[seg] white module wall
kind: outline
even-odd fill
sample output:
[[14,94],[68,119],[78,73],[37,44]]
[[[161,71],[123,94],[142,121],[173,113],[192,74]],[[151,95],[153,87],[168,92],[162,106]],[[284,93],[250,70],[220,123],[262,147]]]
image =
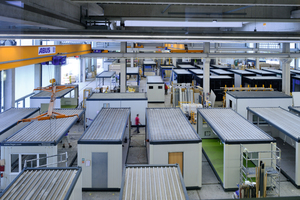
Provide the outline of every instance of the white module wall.
[[148,102],[151,103],[163,103],[165,99],[165,96],[164,83],[161,77],[159,76],[147,76],[147,94]]
[[[5,159],[5,170],[3,173],[3,177],[1,180],[1,189],[5,189],[19,174],[22,170],[23,169],[22,160],[22,156],[29,155],[46,154],[46,156],[58,155],[57,154],[57,146],[1,146],[1,159]],[[57,157],[52,157],[54,158],[48,158],[47,163],[57,163]],[[57,165],[51,165],[51,167],[57,167]]]

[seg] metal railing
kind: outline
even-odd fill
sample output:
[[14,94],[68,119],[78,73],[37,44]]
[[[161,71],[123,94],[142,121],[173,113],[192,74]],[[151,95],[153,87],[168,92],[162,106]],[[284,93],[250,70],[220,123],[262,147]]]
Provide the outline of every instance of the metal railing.
[[25,108],[25,102],[26,98],[28,98],[34,95],[35,94],[37,93],[34,92],[32,93],[31,93],[16,100],[15,101],[16,108],[19,108],[19,102],[22,102],[22,108]]
[[[36,161],[36,162],[43,159],[47,159],[48,162],[48,158],[50,158],[57,157],[58,161],[53,163],[48,163],[50,164],[46,163],[45,165],[40,165],[35,167],[37,168],[42,167],[47,167],[49,166],[58,164],[66,162],[64,163],[66,163],[66,167],[68,167],[68,162],[67,164],[68,159],[68,155],[67,152],[63,153],[55,155],[45,157],[34,159],[29,160],[25,160],[24,164],[24,168],[29,167],[33,167],[33,162]],[[30,166],[27,165],[27,163],[29,163],[30,161]]]

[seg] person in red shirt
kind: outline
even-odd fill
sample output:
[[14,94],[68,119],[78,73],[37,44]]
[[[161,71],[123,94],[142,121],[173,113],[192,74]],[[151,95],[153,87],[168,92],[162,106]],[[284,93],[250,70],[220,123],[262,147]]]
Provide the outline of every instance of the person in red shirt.
[[138,113],[135,119],[135,124],[137,127],[136,131],[134,132],[140,133],[139,130],[139,125],[141,124],[139,120],[139,115]]
[[165,95],[169,94],[168,93],[168,87],[166,83],[165,84]]

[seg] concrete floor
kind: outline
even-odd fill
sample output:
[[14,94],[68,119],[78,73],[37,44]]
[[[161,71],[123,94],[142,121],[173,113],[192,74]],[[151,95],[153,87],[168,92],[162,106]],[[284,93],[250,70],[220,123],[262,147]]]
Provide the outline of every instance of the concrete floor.
[[[232,198],[232,192],[224,192],[224,191],[204,155],[202,155],[202,164],[203,168],[202,179],[202,186],[201,190],[189,190],[188,193],[190,200],[207,199],[228,199]],[[134,128],[133,128],[127,164],[147,164],[146,148],[144,143],[145,135],[145,128],[140,128],[140,134],[134,133],[133,134]],[[63,152],[67,151],[70,156],[69,158],[68,165],[72,161],[76,154],[77,150],[77,141],[83,133],[84,131],[83,125],[81,123],[77,123],[71,128],[70,133],[70,137],[73,148],[62,148],[62,144],[59,144],[59,152]],[[92,192],[83,192],[82,198],[87,200],[91,199],[110,200],[115,200],[119,199],[119,192]],[[280,196],[300,196],[300,190],[293,185],[281,174],[281,184]],[[165,103],[149,103],[148,107],[152,108],[157,107],[171,107],[170,100],[170,94],[165,96]],[[94,84],[92,80],[88,82],[79,84],[80,96],[82,99],[82,92],[85,87],[94,87],[95,83]],[[146,91],[146,79],[142,79],[140,83],[140,92]],[[219,102],[214,106],[219,106],[222,104]],[[77,166],[77,161],[76,161],[73,166]],[[194,128],[197,127],[193,124]]]

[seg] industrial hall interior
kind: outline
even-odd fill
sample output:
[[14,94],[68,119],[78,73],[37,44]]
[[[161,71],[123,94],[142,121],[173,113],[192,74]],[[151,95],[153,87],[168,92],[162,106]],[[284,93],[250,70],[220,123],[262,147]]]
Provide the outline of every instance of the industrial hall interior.
[[119,200],[190,200],[219,199],[300,199],[300,0],[294,0],[131,0],[10,0],[0,0],[0,200],[10,199]]

